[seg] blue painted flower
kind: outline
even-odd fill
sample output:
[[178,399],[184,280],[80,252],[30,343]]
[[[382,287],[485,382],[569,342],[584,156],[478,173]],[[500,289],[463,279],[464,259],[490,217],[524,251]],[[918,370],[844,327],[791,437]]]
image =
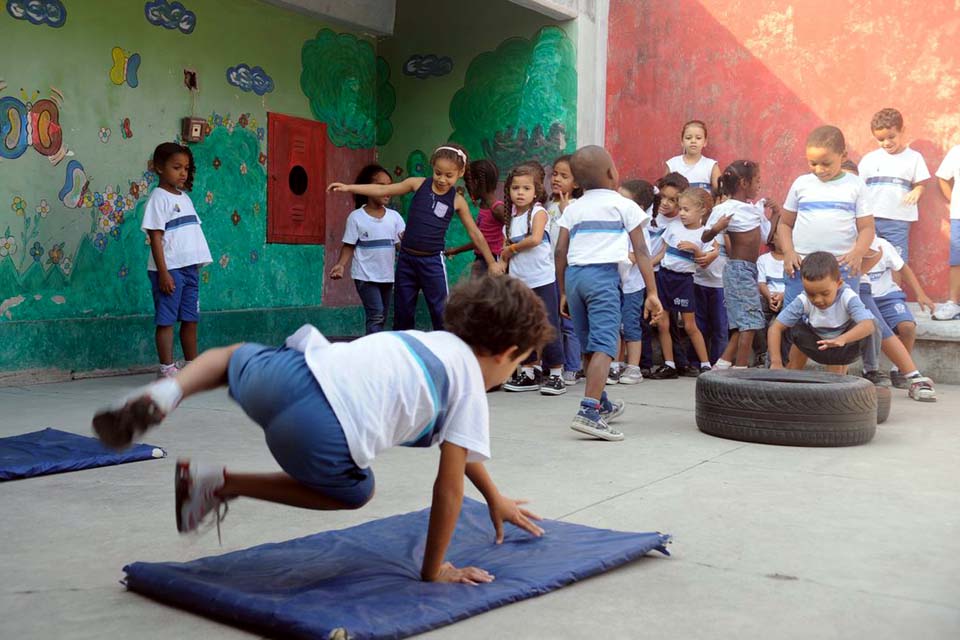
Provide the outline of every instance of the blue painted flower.
[[257,134],[258,140],[263,141],[265,137],[265,129],[262,127],[258,127],[257,130]]
[[103,205],[105,201],[104,194],[100,192],[95,192],[94,197],[94,206],[99,207]]
[[105,248],[107,244],[107,236],[103,233],[98,233],[92,242],[97,250],[102,252]]
[[214,114],[214,125],[217,126],[222,126],[223,124],[223,117],[219,114]]
[[33,245],[29,251],[30,256],[34,259],[35,262],[39,262],[44,254],[44,249],[40,242],[36,241]]
[[128,268],[126,264],[122,264],[118,272],[118,276],[121,280],[126,279],[129,273]]
[[114,238],[115,239],[119,239],[121,231],[119,226],[114,226],[110,231],[110,236]]
[[259,258],[259,254],[256,250],[252,250],[251,249],[249,258],[251,264],[258,262]]

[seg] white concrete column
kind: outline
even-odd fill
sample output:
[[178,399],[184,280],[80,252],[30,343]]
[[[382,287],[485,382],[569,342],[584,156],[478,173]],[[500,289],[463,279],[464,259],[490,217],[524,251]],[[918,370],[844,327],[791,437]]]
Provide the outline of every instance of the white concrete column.
[[606,95],[606,82],[609,0],[579,0],[579,14],[576,20],[577,34],[577,68],[578,84],[577,107],[577,147],[592,144],[603,146],[605,141]]

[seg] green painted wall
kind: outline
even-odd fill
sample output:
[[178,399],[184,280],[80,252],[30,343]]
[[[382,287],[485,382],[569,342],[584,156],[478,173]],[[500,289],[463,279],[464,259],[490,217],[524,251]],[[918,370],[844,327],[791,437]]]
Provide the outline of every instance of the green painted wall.
[[[395,36],[381,41],[377,51],[389,64],[391,81],[396,93],[396,109],[392,112],[393,135],[379,149],[379,160],[399,178],[415,175],[417,164],[424,170],[426,156],[416,156],[415,151],[428,153],[450,138],[466,145],[473,158],[488,156],[496,161],[503,178],[514,163],[534,157],[548,164],[559,148],[572,152],[576,141],[576,117],[575,26],[573,22],[558,23],[505,0],[491,0],[480,3],[457,3],[440,0],[398,0]],[[566,124],[565,138],[559,147],[534,143],[532,135],[520,140],[511,136],[504,152],[496,154],[483,149],[480,140],[493,138],[507,126],[525,127],[529,135],[538,123],[548,139],[553,121]],[[402,73],[411,56],[450,57],[453,67],[444,75],[428,75],[428,71],[446,72],[444,64],[419,60],[425,79]],[[453,280],[468,272],[472,254],[461,255],[448,267]],[[448,247],[469,241],[461,224],[454,222],[447,237]],[[459,119],[455,128],[451,117]]]
[[[152,305],[145,267],[148,249],[139,226],[146,195],[154,185],[146,163],[156,144],[177,137],[181,117],[194,115],[208,119],[211,135],[193,147],[198,169],[192,196],[215,261],[202,271],[201,304],[205,316],[200,328],[202,346],[236,340],[246,335],[242,314],[229,316],[235,310],[310,308],[309,313],[278,313],[289,324],[309,319],[331,334],[355,334],[361,327],[358,309],[320,309],[324,247],[266,244],[266,111],[312,118],[310,103],[301,88],[301,47],[327,25],[253,0],[182,0],[195,17],[192,33],[150,24],[142,0],[63,1],[67,16],[62,26],[54,27],[0,13],[0,58],[6,60],[0,78],[7,85],[0,93],[0,144],[8,156],[16,153],[19,112],[48,99],[58,104],[63,158],[56,164],[33,148],[0,163],[0,371],[49,367],[77,370],[123,367],[155,361],[152,344]],[[241,64],[261,68],[273,83],[252,88],[245,82],[228,83],[227,69]],[[369,100],[372,86],[360,81],[332,117],[365,111],[354,105]],[[200,92],[192,95],[183,85],[183,68],[198,71]],[[48,132],[57,133],[42,120],[33,135],[43,146]],[[69,175],[75,178],[74,189],[60,199]],[[84,180],[90,180],[85,197],[76,202]],[[253,326],[270,326],[261,318]]]

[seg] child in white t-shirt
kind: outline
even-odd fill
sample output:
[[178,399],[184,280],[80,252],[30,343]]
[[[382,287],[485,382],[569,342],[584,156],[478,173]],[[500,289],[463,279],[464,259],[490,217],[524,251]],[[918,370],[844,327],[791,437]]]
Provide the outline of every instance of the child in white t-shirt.
[[532,521],[539,518],[500,493],[482,463],[490,457],[489,412],[485,391],[503,382],[522,360],[549,339],[553,331],[538,297],[518,279],[484,276],[466,281],[452,291],[443,314],[446,331],[379,332],[348,343],[329,343],[313,326],[305,325],[278,348],[249,343],[206,351],[175,378],[162,380],[132,392],[124,401],[95,415],[92,425],[103,443],[114,448],[125,448],[142,432],[166,418],[185,397],[226,385],[234,401],[264,430],[267,445],[283,471],[278,473],[241,473],[219,466],[203,466],[179,459],[175,475],[176,521],[180,533],[193,532],[210,513],[218,517],[221,503],[242,496],[309,509],[327,510],[360,508],[373,497],[374,479],[370,464],[380,452],[396,446],[425,447],[439,446],[440,456],[421,573],[423,581],[466,583],[490,582],[495,578],[479,567],[458,568],[443,560],[459,516],[465,474],[487,500],[498,543],[503,539],[503,522],[509,522],[538,537],[544,531]]
[[148,276],[150,280],[155,308],[155,340],[160,362],[159,377],[171,377],[179,371],[173,355],[174,325],[180,321],[180,340],[186,364],[198,356],[197,326],[199,321],[199,269],[213,261],[201,226],[201,222],[192,202],[186,192],[192,189],[195,171],[195,165],[192,153],[188,147],[175,143],[163,143],[156,147],[152,160],[152,169],[159,176],[159,185],[150,193],[140,228],[147,233],[151,249],[148,261]]
[[917,203],[924,189],[923,182],[929,179],[930,175],[922,155],[906,145],[903,118],[897,109],[885,108],[875,114],[871,121],[871,132],[881,147],[864,155],[858,166],[858,174],[867,186],[865,193],[866,209],[874,216],[877,236],[888,240],[897,250],[904,261],[908,261],[909,251],[909,234],[911,225],[919,219]]
[[[562,377],[563,367],[563,350],[559,321],[559,302],[556,281],[556,271],[550,238],[546,231],[548,213],[541,203],[546,197],[539,167],[529,164],[523,164],[512,169],[505,180],[504,201],[510,216],[507,227],[507,238],[500,257],[510,276],[519,279],[532,289],[543,302],[549,319],[555,330],[554,337],[544,347],[543,352],[532,355],[503,387],[505,391],[519,392],[540,390],[541,395],[556,396],[566,393],[566,385]],[[537,375],[533,364],[541,362],[541,376]]]
[[950,204],[949,285],[949,297],[947,301],[939,306],[933,315],[933,320],[960,320],[960,196],[954,195],[954,189],[960,181],[960,144],[951,149],[944,158],[936,173],[941,191]]
[[707,128],[704,122],[697,120],[690,120],[682,126],[681,139],[683,154],[670,158],[666,163],[666,173],[675,172],[680,174],[688,180],[690,187],[702,188],[712,193],[716,192],[720,171],[717,161],[706,157],[701,154],[707,146]]
[[[640,364],[643,342],[643,308],[645,300],[646,289],[642,274],[637,264],[635,253],[630,251],[627,260],[621,262],[619,268],[621,280],[621,334],[623,345],[624,363],[611,363],[611,375],[608,379],[608,384],[614,381],[621,384],[633,385],[643,381]],[[634,201],[644,210],[647,223],[643,226],[644,238],[649,252],[651,243],[649,231],[649,225],[653,215],[653,207],[656,198],[653,185],[645,180],[629,180],[623,182],[618,190],[620,194]]]
[[[364,308],[366,334],[382,331],[388,314],[394,280],[396,251],[405,228],[405,222],[398,212],[388,207],[390,196],[372,197],[354,194],[355,209],[347,218],[343,239],[343,245],[338,261],[330,270],[330,278],[334,280],[343,278],[346,265],[350,264],[350,273]],[[371,164],[362,168],[355,180],[355,184],[371,184],[388,185],[393,183],[389,173],[381,165]]]

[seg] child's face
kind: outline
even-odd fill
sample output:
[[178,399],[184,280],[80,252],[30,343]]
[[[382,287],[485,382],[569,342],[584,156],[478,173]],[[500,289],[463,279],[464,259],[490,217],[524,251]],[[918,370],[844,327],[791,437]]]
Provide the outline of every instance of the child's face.
[[841,165],[846,154],[838,153],[831,149],[820,147],[806,147],[806,157],[812,173],[819,179],[824,182],[834,179],[841,173]]
[[554,195],[558,196],[562,194],[570,195],[576,186],[571,169],[568,163],[562,161],[554,164],[552,169],[551,182],[551,190]]
[[[390,176],[384,172],[380,172],[373,177],[371,181],[372,184],[385,185],[391,185],[393,182]],[[377,198],[369,198],[368,200],[372,205],[384,207],[389,204],[391,198],[389,195]]]
[[525,208],[531,205],[536,197],[536,191],[533,178],[530,176],[521,175],[519,176],[514,176],[511,182],[510,189],[510,199],[514,206],[521,209]]
[[747,184],[745,190],[747,199],[751,200],[755,200],[759,197],[761,183],[759,169]]
[[819,309],[825,309],[831,306],[835,301],[840,287],[843,283],[841,279],[835,279],[829,276],[817,280],[809,280],[805,278],[803,280],[804,291],[812,304]]
[[433,182],[436,192],[441,195],[445,194],[450,189],[454,187],[456,183],[464,174],[464,170],[453,161],[446,158],[438,158],[433,166]]
[[691,198],[683,197],[679,198],[680,220],[685,226],[693,228],[702,226],[703,209],[698,202]]
[[881,149],[890,154],[896,154],[902,151],[906,147],[905,138],[902,130],[895,127],[879,129],[872,132]]
[[695,125],[691,125],[685,128],[682,138],[682,146],[685,154],[692,157],[699,156],[707,146],[706,133],[701,127]]
[[161,183],[171,186],[177,189],[183,189],[185,183],[187,179],[190,163],[188,156],[182,153],[175,153],[169,157],[164,164],[156,169]]
[[665,186],[660,191],[661,199],[658,214],[668,218],[672,218],[676,216],[679,210],[679,198],[680,190],[672,186]]

